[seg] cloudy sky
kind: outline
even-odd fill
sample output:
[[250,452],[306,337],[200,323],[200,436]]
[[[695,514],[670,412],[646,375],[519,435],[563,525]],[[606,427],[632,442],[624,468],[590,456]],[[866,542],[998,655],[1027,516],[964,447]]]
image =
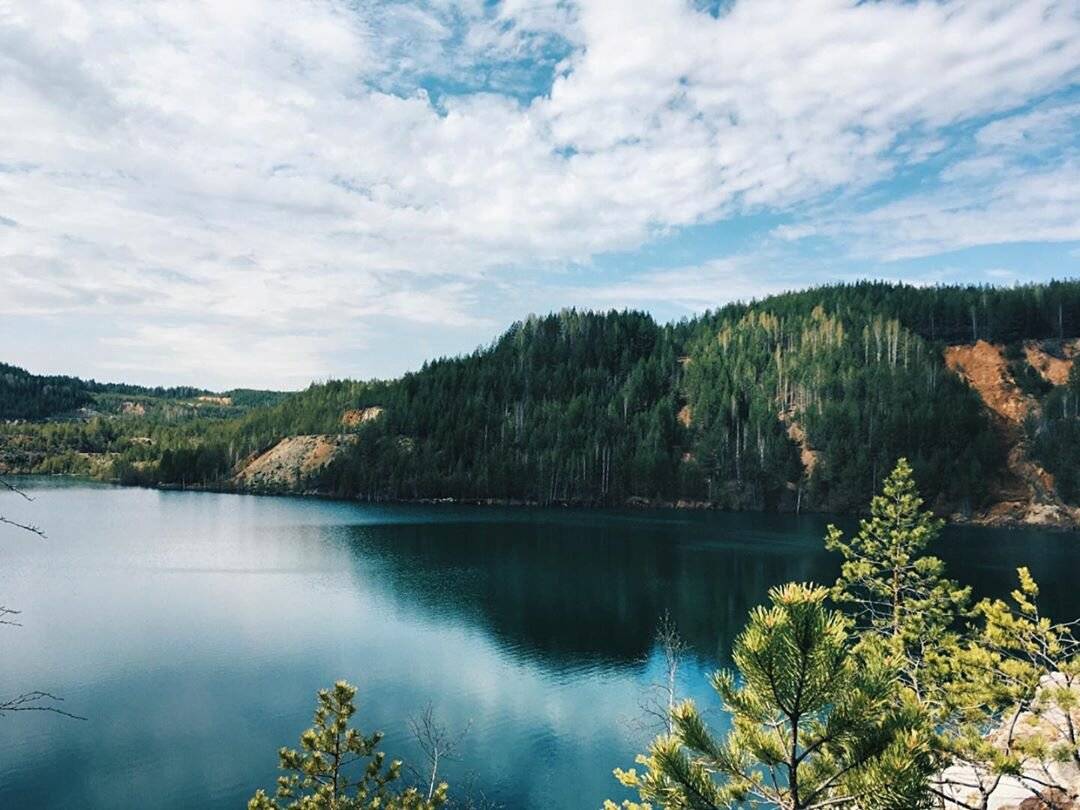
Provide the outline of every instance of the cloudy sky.
[[388,376],[489,341],[517,317],[567,306],[646,308],[665,321],[733,300],[816,283],[870,277],[925,283],[963,281],[1005,283],[1076,275],[1080,262],[1080,7],[1075,0],[733,0],[501,0],[330,0],[137,2],[133,0],[0,0],[0,358],[32,369],[146,383],[295,387],[329,376]]

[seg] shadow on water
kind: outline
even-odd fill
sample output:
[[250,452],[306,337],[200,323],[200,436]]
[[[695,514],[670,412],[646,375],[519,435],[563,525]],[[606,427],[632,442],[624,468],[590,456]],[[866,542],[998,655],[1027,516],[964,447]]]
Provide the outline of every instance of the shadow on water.
[[657,620],[667,610],[698,657],[715,663],[730,646],[731,635],[741,627],[749,608],[763,600],[772,584],[793,579],[826,582],[836,577],[837,563],[820,545],[821,521],[807,519],[801,532],[793,533],[791,520],[774,522],[763,516],[726,516],[722,518],[614,520],[608,523],[557,515],[532,521],[440,522],[350,528],[344,538],[361,568],[378,563],[381,585],[416,608],[433,616],[467,622],[489,634],[505,651],[558,670],[588,662],[614,667],[636,666],[651,653]]
[[[830,584],[839,572],[839,557],[823,549],[826,518],[734,514],[673,517],[669,512],[639,517],[616,512],[608,522],[587,515],[542,513],[531,520],[441,521],[348,528],[345,541],[360,565],[379,564],[382,585],[415,608],[439,617],[450,616],[484,630],[509,652],[560,670],[589,660],[616,667],[636,665],[650,654],[657,620],[667,610],[701,661],[728,664],[727,651],[751,608],[765,601],[770,587],[791,580]],[[1016,582],[1016,565],[1026,563],[1042,586],[1043,606],[1050,616],[1080,616],[1080,593],[1062,573],[1077,570],[1080,538],[1062,533],[949,527],[932,550],[946,561],[950,576],[974,588],[975,597],[1006,597]],[[840,519],[843,529],[855,530],[854,520]]]
[[[821,545],[827,519],[816,516],[372,506],[306,500],[114,489],[47,483],[31,508],[47,510],[50,539],[46,550],[23,543],[0,547],[0,596],[24,610],[25,628],[1,633],[0,695],[27,686],[60,691],[88,722],[22,717],[0,719],[0,807],[239,807],[258,786],[273,785],[276,750],[309,725],[314,691],[343,676],[359,684],[362,727],[387,731],[386,750],[414,761],[418,755],[404,722],[430,700],[450,727],[473,727],[447,778],[460,786],[469,776],[508,808],[595,807],[618,793],[610,768],[629,765],[647,737],[627,723],[659,669],[653,637],[659,615],[668,610],[693,649],[681,691],[713,707],[705,675],[726,660],[732,639],[771,586],[790,580],[832,582],[840,562]],[[1013,585],[1015,565],[1027,564],[1042,583],[1046,610],[1062,618],[1080,615],[1080,592],[1075,587],[1080,548],[1076,535],[951,529],[938,546],[953,575],[983,595],[1005,596]]]

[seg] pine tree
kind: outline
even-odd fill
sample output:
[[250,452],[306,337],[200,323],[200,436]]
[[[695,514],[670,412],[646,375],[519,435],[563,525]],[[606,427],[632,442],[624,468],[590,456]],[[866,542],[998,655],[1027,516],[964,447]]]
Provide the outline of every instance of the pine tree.
[[745,807],[796,810],[841,806],[866,810],[911,810],[929,805],[925,779],[931,771],[930,751],[918,729],[919,719],[898,706],[894,693],[895,674],[884,658],[855,654],[846,617],[825,607],[827,589],[792,583],[770,591],[771,607],[756,607],[733,649],[738,672],[717,672],[712,683],[732,716],[732,728],[722,741],[712,738],[692,700],[683,702],[674,711],[675,733],[656,738],[648,755],[637,758],[645,772],[615,770],[621,783],[637,790],[643,803],[623,802],[624,810],[649,810],[653,803],[671,810],[711,810],[715,808]]
[[1075,633],[1077,622],[1057,623],[1042,615],[1037,603],[1038,587],[1027,568],[1019,568],[1019,587],[1011,593],[1012,605],[1000,599],[983,599],[975,608],[981,622],[956,660],[955,673],[949,685],[950,709],[939,736],[940,747],[952,764],[939,779],[934,789],[957,806],[979,810],[989,806],[992,795],[1005,779],[1036,796],[1040,807],[1067,808],[1080,798],[1080,642]]
[[396,792],[393,784],[400,779],[402,762],[395,760],[386,765],[385,754],[376,749],[383,736],[379,731],[367,736],[349,725],[356,711],[354,700],[357,689],[344,681],[338,681],[331,690],[319,690],[313,727],[301,734],[299,750],[283,748],[279,752],[280,768],[288,773],[279,777],[276,791],[273,798],[260,789],[248,803],[249,810],[435,810],[446,802],[447,785],[443,782],[435,788],[429,800],[412,787]]
[[[1080,647],[1071,624],[1056,624],[1039,614],[1036,599],[1039,589],[1026,569],[1020,569],[1020,587],[1012,593],[1013,606],[999,600],[982,600],[971,613],[966,610],[971,591],[946,578],[942,561],[924,552],[941,530],[941,522],[923,510],[910,465],[901,458],[851,542],[830,525],[825,545],[845,556],[841,575],[833,589],[834,599],[852,610],[859,628],[859,652],[875,651],[891,660],[902,676],[905,688],[897,692],[898,708],[906,706],[921,719],[938,767],[929,789],[953,806],[985,810],[1002,781],[1008,779],[1049,803],[1075,797],[1075,775],[1080,768]],[[981,620],[978,625],[959,626],[964,618]],[[1063,762],[1073,770],[1063,774]]]
[[958,648],[957,620],[964,615],[970,598],[970,588],[963,588],[945,577],[945,565],[939,558],[924,554],[929,545],[939,534],[944,523],[923,507],[910,465],[905,458],[900,458],[871,504],[871,518],[861,521],[858,533],[847,542],[838,528],[829,525],[825,542],[827,548],[844,556],[840,575],[831,592],[835,601],[850,610],[865,642],[883,646],[896,665],[916,701],[925,706],[940,704],[942,681],[947,675],[950,658]]

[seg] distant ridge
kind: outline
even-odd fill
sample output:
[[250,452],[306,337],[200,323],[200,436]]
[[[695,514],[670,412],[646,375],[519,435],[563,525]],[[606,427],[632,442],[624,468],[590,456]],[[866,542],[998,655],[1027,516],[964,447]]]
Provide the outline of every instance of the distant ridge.
[[[1080,495],[1080,375],[1072,369],[1080,335],[1080,281],[1065,281],[1015,287],[916,287],[873,282],[822,287],[736,304],[663,326],[644,313],[564,311],[517,322],[492,343],[467,355],[429,361],[420,370],[391,381],[331,381],[226,414],[200,410],[185,417],[113,414],[107,419],[117,437],[93,451],[108,454],[110,475],[128,483],[206,486],[306,491],[373,500],[448,500],[593,505],[677,505],[731,509],[852,511],[866,502],[900,454],[912,460],[922,490],[936,510],[960,520],[1074,526]],[[973,377],[969,357],[993,357],[1000,376],[1025,397],[1023,410],[1005,431],[990,390]],[[288,437],[309,437],[273,458],[273,476],[243,474],[256,459]],[[1018,469],[1037,469],[1038,486],[1017,485]],[[43,435],[28,425],[16,441],[30,447]],[[9,466],[14,435],[5,436]],[[96,402],[108,394],[91,390]]]

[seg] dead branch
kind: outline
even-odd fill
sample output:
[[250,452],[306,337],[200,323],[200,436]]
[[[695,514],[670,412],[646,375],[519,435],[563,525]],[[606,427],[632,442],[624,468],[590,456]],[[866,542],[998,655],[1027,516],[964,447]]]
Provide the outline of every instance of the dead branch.
[[4,606],[0,605],[0,625],[21,626],[21,623],[13,620],[7,617],[19,615],[20,611],[7,608]]
[[441,765],[445,762],[456,758],[456,750],[471,729],[471,720],[461,732],[453,732],[435,718],[432,704],[429,703],[418,717],[409,718],[408,725],[413,736],[422,751],[430,769],[429,773],[417,774],[426,784],[427,799],[431,799],[438,784],[438,772]]
[[8,481],[0,477],[0,487],[4,488],[14,493],[19,495],[28,501],[33,501],[34,499],[22,490]]
[[38,536],[43,539],[47,539],[47,537],[43,529],[32,524],[25,524],[9,519],[2,515],[0,515],[0,524],[7,525],[29,532]]
[[[33,524],[23,523],[8,518],[0,513],[0,525],[8,525],[35,534],[43,539],[47,538],[45,532],[39,527]],[[0,476],[0,489],[4,489],[20,496],[29,502],[35,500],[21,489]]]
[[21,712],[32,711],[47,712],[79,720],[86,720],[86,718],[64,710],[54,704],[63,702],[63,698],[44,691],[31,691],[0,702],[0,716],[10,712]]

